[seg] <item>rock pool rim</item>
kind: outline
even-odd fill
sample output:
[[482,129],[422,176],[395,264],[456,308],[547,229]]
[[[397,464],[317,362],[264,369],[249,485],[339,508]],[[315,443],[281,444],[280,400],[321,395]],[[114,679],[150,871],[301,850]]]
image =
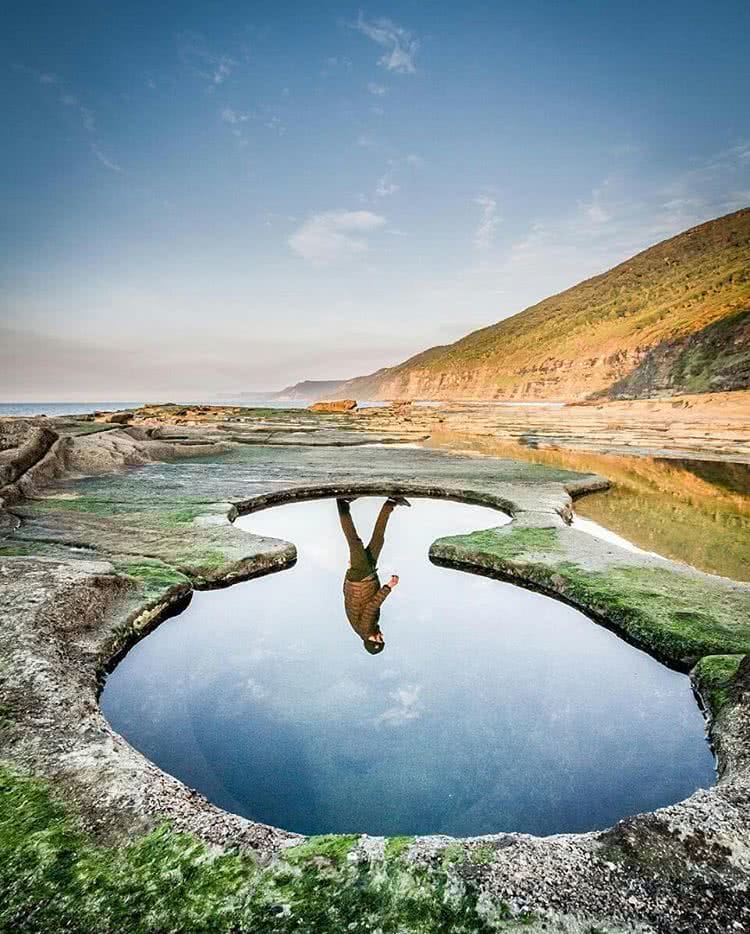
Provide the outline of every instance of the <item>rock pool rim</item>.
[[[400,483],[391,484],[360,482],[308,485],[285,489],[230,503],[226,515],[227,521],[232,524],[239,518],[284,505],[347,496],[365,497],[410,496],[414,498],[435,499],[491,508],[512,520],[519,511],[517,505],[506,498],[471,490],[459,495],[456,491],[431,485]],[[161,600],[145,602],[131,617],[131,624],[110,647],[97,669],[96,701],[99,702],[107,677],[136,645],[154,631],[163,622],[181,614],[190,604],[193,592],[221,589],[292,568],[297,562],[297,550],[292,542],[284,558],[239,574],[228,574],[215,578],[196,580],[171,588]],[[576,488],[575,496],[607,488],[610,483],[603,478],[591,477],[589,490],[580,488],[588,485],[589,481],[575,481],[569,485]],[[570,516],[562,511],[558,515],[568,524]]]
[[[284,505],[349,496],[360,498],[371,497],[405,496],[454,502],[491,508],[511,519],[511,526],[524,511],[507,498],[479,491],[468,490],[461,492],[437,486],[399,482],[391,484],[358,482],[306,485],[279,490],[230,503],[226,515],[227,522],[233,524],[240,518]],[[239,574],[229,573],[218,577],[193,581],[168,593],[157,611],[149,614],[150,619],[115,646],[98,667],[96,699],[98,703],[107,677],[135,645],[152,632],[163,622],[180,614],[188,607],[194,590],[200,592],[221,589],[292,568],[297,560],[296,546],[291,542],[290,553],[284,558]],[[629,645],[647,654],[666,667],[682,674],[689,674],[698,659],[680,661],[633,637],[613,618],[603,612],[575,601],[554,588],[510,570],[484,566],[443,556],[433,546],[429,550],[429,560],[436,565],[508,583],[556,600],[580,612],[595,623],[612,632]],[[572,501],[589,493],[603,491],[611,486],[604,477],[592,476],[562,484]],[[693,681],[693,693],[710,726],[710,706]],[[573,515],[571,506],[566,504],[555,511],[564,524],[570,526]],[[151,604],[147,602],[133,615],[136,619],[150,610]],[[711,741],[712,751],[718,762],[718,753]]]
[[[281,506],[345,496],[366,497],[408,496],[413,498],[434,499],[487,507],[511,519],[505,526],[511,527],[524,510],[505,497],[473,490],[458,491],[437,486],[401,482],[392,484],[351,482],[299,486],[275,491],[231,503],[226,515],[227,521],[233,524],[238,518]],[[291,549],[284,558],[240,574],[227,574],[215,579],[191,582],[168,593],[156,606],[146,602],[134,616],[149,615],[145,625],[129,629],[127,635],[108,656],[98,670],[96,699],[98,705],[107,677],[135,645],[154,631],[162,622],[180,615],[190,604],[193,592],[221,589],[289,569],[297,563],[297,548],[291,542]],[[530,578],[513,571],[487,567],[444,557],[434,551],[434,542],[429,551],[429,560],[435,565],[508,583],[550,598],[569,606],[666,667],[683,674],[689,674],[695,662],[681,664],[627,633],[616,620]],[[691,677],[691,688],[696,702],[706,721],[706,739],[714,759],[714,767],[717,780],[723,777],[729,764],[719,743],[715,743],[710,729],[713,721],[711,706]],[[587,493],[609,488],[609,481],[596,475],[562,485],[572,500]],[[512,831],[494,832],[472,837],[445,837],[456,842],[479,840],[497,837],[521,836],[542,839],[546,837]],[[251,820],[255,824],[289,836],[295,842],[313,837]],[[568,504],[554,510],[562,524],[571,525],[572,509]],[[580,837],[609,832],[605,830],[554,834],[548,836]],[[445,835],[427,834],[418,839],[443,839]],[[666,807],[680,806],[691,796]],[[329,834],[333,837],[346,837],[352,834]],[[625,817],[617,824],[633,819]],[[715,782],[707,791],[716,789]]]
[[[508,458],[493,458],[498,470],[416,465],[393,449],[372,471],[379,492],[391,483],[408,492],[413,481],[450,489],[447,497],[465,501],[465,486],[510,498],[517,521],[499,532],[546,527],[575,571],[628,569],[638,575],[659,565],[672,586],[663,592],[669,600],[684,585],[694,588],[696,606],[718,625],[716,638],[692,637],[702,661],[690,674],[711,707],[711,734],[725,767],[717,784],[676,804],[620,821],[608,830],[545,837],[508,833],[461,839],[435,836],[402,841],[367,838],[349,839],[350,860],[374,862],[398,852],[406,863],[425,868],[450,864],[451,879],[477,879],[488,899],[547,915],[562,912],[580,925],[668,934],[701,932],[724,934],[738,918],[750,925],[750,908],[747,904],[750,762],[750,585],[694,570],[673,560],[655,561],[598,543],[563,522],[573,497],[609,486],[601,477],[507,471]],[[294,547],[274,539],[266,548],[258,538],[231,528],[230,520],[246,502],[236,485],[229,495],[204,496],[202,513],[225,525],[221,535],[207,527],[205,543],[199,521],[149,545],[149,533],[158,535],[158,518],[136,529],[126,552],[116,550],[123,537],[109,516],[89,523],[49,510],[50,523],[24,537],[32,544],[0,557],[0,588],[18,601],[19,611],[5,614],[4,645],[18,653],[19,665],[8,671],[14,720],[6,757],[12,766],[54,785],[56,797],[69,806],[93,838],[121,845],[164,823],[219,852],[246,851],[264,864],[306,838],[236,816],[195,793],[132,748],[106,721],[95,699],[95,676],[103,662],[141,626],[150,624],[180,596],[268,573],[294,559]],[[93,473],[99,453],[118,473],[132,454],[138,465],[187,458],[191,449],[108,431],[86,441],[63,436],[10,488],[4,509],[47,490],[52,480]],[[296,475],[300,481],[364,494],[361,465],[342,448]],[[547,579],[561,563],[552,549],[504,555],[482,548],[480,557],[529,578]],[[653,655],[652,644],[664,644],[669,634],[655,607],[643,609],[640,648]],[[595,600],[604,612],[632,608],[630,583],[621,583]],[[75,540],[89,549],[79,560],[44,551],[49,530],[68,546]],[[164,578],[152,584],[123,565],[129,560],[154,565]],[[34,585],[42,599],[43,619],[26,595]],[[259,474],[257,490],[279,489],[274,478]],[[287,455],[268,448],[270,461],[277,464]],[[111,436],[117,435],[126,448],[112,451]],[[220,440],[210,451],[221,455],[229,449]],[[284,482],[296,499],[295,479]],[[688,631],[677,631],[684,645],[690,640]],[[224,557],[210,551],[212,540]]]

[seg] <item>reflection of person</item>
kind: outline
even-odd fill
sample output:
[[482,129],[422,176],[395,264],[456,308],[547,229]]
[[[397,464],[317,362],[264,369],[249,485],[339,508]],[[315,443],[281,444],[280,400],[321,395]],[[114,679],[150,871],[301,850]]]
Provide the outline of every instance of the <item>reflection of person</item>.
[[383,546],[387,523],[394,508],[398,505],[410,506],[404,497],[390,497],[384,503],[377,518],[369,544],[365,547],[355,528],[350,509],[351,498],[337,498],[337,505],[340,522],[349,547],[350,565],[345,576],[343,588],[346,615],[352,627],[362,640],[365,648],[370,654],[377,654],[384,649],[385,644],[379,625],[380,607],[400,579],[395,574],[391,577],[388,584],[380,586],[377,570],[377,561]]

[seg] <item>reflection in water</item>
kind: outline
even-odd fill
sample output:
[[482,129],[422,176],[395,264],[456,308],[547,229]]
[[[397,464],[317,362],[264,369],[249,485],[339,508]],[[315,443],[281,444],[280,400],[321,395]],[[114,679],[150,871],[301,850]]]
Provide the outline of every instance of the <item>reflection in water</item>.
[[384,502],[377,517],[369,543],[365,547],[357,532],[351,513],[350,504],[353,498],[339,498],[336,503],[340,523],[349,551],[349,566],[344,579],[344,603],[346,615],[353,629],[363,641],[364,648],[371,654],[379,654],[385,647],[384,638],[379,625],[380,609],[383,603],[400,581],[398,575],[392,575],[388,583],[381,587],[377,571],[377,562],[383,547],[388,521],[396,505],[411,505],[402,497],[391,497]]
[[[425,500],[391,513],[379,563],[384,579],[398,568],[401,580],[383,615],[389,650],[375,656],[363,652],[341,605],[342,571],[350,556],[335,503],[326,500],[276,507],[238,521],[247,530],[294,541],[300,552],[295,568],[219,591],[197,593],[188,609],[140,642],[109,677],[101,703],[113,726],[154,761],[221,806],[258,820],[307,833],[366,831],[373,834],[444,833],[462,835],[511,830],[545,834],[605,827],[623,816],[676,801],[713,781],[713,762],[687,678],[660,665],[568,606],[511,585],[431,565],[426,552],[435,537],[503,524],[507,517],[486,508]],[[361,498],[350,507],[358,529],[373,528],[383,502]]]
[[575,512],[622,536],[644,550],[687,563],[702,570],[739,580],[750,580],[750,464],[616,455],[558,449],[530,449],[517,444],[475,436],[444,432],[434,434],[427,445],[453,450],[518,459],[585,472],[594,472],[606,477],[613,483],[610,490],[584,496],[576,501]]

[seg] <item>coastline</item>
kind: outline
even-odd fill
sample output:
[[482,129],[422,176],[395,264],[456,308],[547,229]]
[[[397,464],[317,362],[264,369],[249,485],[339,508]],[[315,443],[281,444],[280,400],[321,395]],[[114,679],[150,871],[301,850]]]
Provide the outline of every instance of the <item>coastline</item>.
[[[294,544],[256,538],[231,526],[234,516],[278,502],[350,492],[398,492],[492,503],[515,517],[511,525],[433,544],[432,557],[548,591],[623,632],[629,640],[681,670],[693,669],[693,682],[711,713],[711,737],[721,764],[717,786],[655,813],[627,819],[606,832],[546,838],[507,833],[464,842],[428,836],[411,841],[403,856],[413,865],[429,867],[453,846],[466,855],[455,866],[474,865],[485,891],[523,910],[549,912],[562,902],[573,917],[616,918],[625,924],[653,923],[657,909],[663,919],[652,929],[672,932],[687,912],[714,910],[706,892],[721,885],[727,908],[740,918],[743,881],[733,873],[750,827],[733,803],[750,792],[750,685],[740,657],[750,649],[750,586],[710,576],[663,559],[630,553],[570,527],[572,496],[607,486],[601,477],[495,457],[479,458],[382,442],[420,436],[425,428],[391,412],[391,434],[369,416],[315,416],[295,410],[277,414],[204,416],[148,415],[143,424],[67,423],[54,439],[29,421],[39,457],[16,477],[10,513],[20,523],[0,540],[1,577],[8,608],[0,628],[12,669],[3,682],[3,698],[13,726],[3,738],[4,758],[54,781],[57,792],[100,840],[125,841],[164,820],[212,845],[246,848],[267,862],[301,842],[299,837],[221,811],[148,762],[112,731],[96,704],[102,674],[117,655],[188,599],[191,590],[219,586],[282,569],[295,560]],[[385,842],[356,837],[346,844],[353,859],[384,852]],[[277,464],[278,480],[262,480],[251,498],[237,494],[256,472]],[[711,844],[705,859],[687,851],[683,841],[697,835]],[[671,871],[654,882],[652,862],[654,853],[667,854]],[[150,488],[150,464],[157,464],[171,495]],[[478,868],[468,858],[479,846],[490,847],[490,858]],[[673,882],[676,867],[691,880],[691,896]],[[732,656],[731,667],[711,660]]]

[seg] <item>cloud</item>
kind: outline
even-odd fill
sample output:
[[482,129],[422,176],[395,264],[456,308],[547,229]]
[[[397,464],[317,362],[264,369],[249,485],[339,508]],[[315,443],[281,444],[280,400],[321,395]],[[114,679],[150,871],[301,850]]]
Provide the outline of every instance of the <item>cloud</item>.
[[584,206],[584,211],[589,220],[597,224],[606,223],[610,218],[610,216],[604,208],[599,204],[595,202],[592,202]]
[[268,692],[263,685],[251,677],[245,683],[245,688],[252,698],[256,700],[263,700],[268,696]]
[[[603,271],[646,248],[710,219],[747,206],[750,202],[750,146],[747,141],[735,140],[732,145],[698,160],[692,160],[687,168],[661,180],[644,179],[640,173],[611,175],[602,179],[586,196],[574,201],[567,210],[552,216],[534,219],[527,232],[493,258],[491,269],[486,269],[482,287],[488,295],[500,287],[507,293],[502,308],[505,316]],[[459,296],[469,288],[463,281],[456,291]],[[489,309],[497,319],[497,310],[493,307]],[[472,271],[473,282],[477,281],[476,271]]]
[[90,133],[94,133],[96,129],[95,118],[93,112],[89,109],[84,107],[80,107],[79,110],[81,116],[82,124],[85,130]]
[[482,195],[473,199],[474,203],[481,207],[481,215],[479,224],[474,235],[473,241],[476,248],[483,251],[488,250],[493,244],[495,232],[501,220],[497,215],[497,203],[495,199],[486,195]]
[[92,110],[83,106],[75,95],[65,90],[63,81],[57,74],[49,72],[41,72],[23,65],[14,65],[16,69],[30,75],[43,85],[56,87],[60,88],[59,103],[65,107],[77,109],[81,119],[82,126],[87,132],[92,134],[96,132],[95,116]]
[[375,724],[384,724],[388,726],[400,726],[408,722],[419,718],[423,714],[424,706],[420,699],[421,685],[406,685],[388,693],[389,697],[394,703],[375,719]]
[[270,129],[282,137],[286,132],[286,127],[281,117],[274,112],[274,108],[267,106],[259,108],[259,112],[245,113],[226,107],[221,112],[221,120],[232,127],[232,134],[237,137],[242,145],[247,145],[248,141],[242,125],[250,121],[260,121],[266,129]]
[[580,203],[579,208],[584,218],[596,226],[604,224],[611,220],[612,216],[609,209],[605,208],[602,202],[607,196],[609,187],[612,183],[612,179],[608,178],[604,180],[601,186],[593,189],[589,201]]
[[[424,160],[416,154],[412,153],[403,157],[391,158],[387,160],[387,164],[391,167],[378,179],[374,195],[381,198],[389,196],[399,191],[402,186],[394,181],[394,174],[403,170],[405,166],[414,169],[421,168],[424,164]],[[359,198],[364,201],[368,200],[364,195]]]
[[360,12],[357,22],[351,27],[361,32],[386,50],[377,63],[387,70],[405,74],[415,72],[414,58],[419,48],[419,40],[413,37],[411,33],[386,18],[382,18],[367,21]]
[[231,59],[223,57],[214,63],[214,67],[212,77],[213,84],[221,84],[229,75],[231,71],[231,67],[235,64]]
[[281,136],[285,134],[286,128],[281,118],[275,114],[265,117],[263,125],[267,128],[272,130]]
[[385,197],[394,194],[399,190],[400,186],[392,181],[392,175],[387,173],[378,180],[375,193],[378,197]]
[[24,72],[33,76],[40,84],[57,88],[58,102],[63,108],[77,112],[82,128],[93,139],[90,145],[91,151],[99,162],[111,171],[122,172],[121,166],[105,154],[96,139],[97,135],[96,116],[93,110],[81,104],[79,97],[67,90],[64,82],[58,75],[51,73],[42,73],[24,66],[19,65],[15,67]]
[[221,112],[221,117],[224,122],[231,124],[239,124],[250,119],[249,115],[247,114],[236,111],[230,108],[224,108]]
[[335,210],[312,215],[288,239],[289,245],[294,252],[315,265],[323,265],[345,259],[368,250],[366,235],[382,228],[386,221],[384,217],[368,211],[355,211]]
[[375,82],[369,82],[367,85],[367,89],[370,94],[377,96],[384,96],[387,92],[387,88],[384,86]]
[[123,170],[120,165],[109,159],[96,143],[91,143],[91,151],[100,162],[107,168],[112,171],[118,172],[122,172]]
[[208,90],[213,91],[217,87],[225,82],[237,64],[235,60],[224,54],[216,54],[208,49],[204,40],[201,36],[183,32],[178,38],[179,55],[184,63],[199,77],[208,83]]
[[41,72],[25,65],[16,63],[12,65],[13,68],[26,74],[30,75],[37,80],[40,84],[49,85],[56,85],[60,83],[60,79],[57,74],[49,72]]
[[329,67],[333,68],[342,67],[350,70],[352,66],[352,61],[349,57],[343,56],[331,56],[326,59],[325,64]]

